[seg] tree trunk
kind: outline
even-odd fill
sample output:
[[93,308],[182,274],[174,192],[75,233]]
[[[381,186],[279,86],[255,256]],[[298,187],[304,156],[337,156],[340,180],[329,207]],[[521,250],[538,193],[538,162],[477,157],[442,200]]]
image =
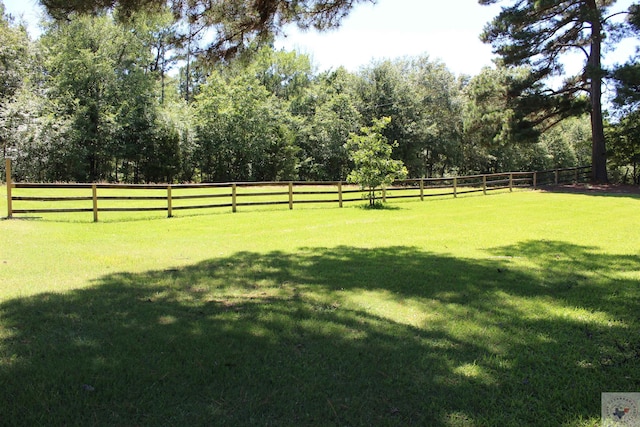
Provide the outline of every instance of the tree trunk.
[[189,35],[187,41],[186,63],[185,78],[185,99],[187,103],[190,103],[190,75],[191,69],[190,71],[191,55],[191,44],[193,35],[192,30],[191,23],[189,29]]
[[594,0],[587,0],[586,3],[592,17],[591,49],[587,66],[586,75],[590,83],[591,124],[592,132],[592,174],[591,178],[593,182],[602,183],[608,182],[607,169],[606,147],[603,122],[602,105],[602,78],[603,74],[601,66],[602,26],[597,4]]

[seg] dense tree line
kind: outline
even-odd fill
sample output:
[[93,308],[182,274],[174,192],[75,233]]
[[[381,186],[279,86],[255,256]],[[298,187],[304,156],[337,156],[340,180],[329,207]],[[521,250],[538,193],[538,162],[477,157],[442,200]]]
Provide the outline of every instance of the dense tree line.
[[[197,53],[198,22],[176,23],[170,10],[152,12],[128,11],[124,19],[116,9],[89,16],[68,14],[65,20],[47,22],[39,39],[31,41],[24,29],[2,13],[0,36],[5,42],[0,49],[0,139],[4,151],[16,150],[15,175],[18,180],[67,181],[169,182],[249,180],[326,180],[345,179],[354,165],[345,145],[351,134],[388,116],[391,120],[382,131],[387,140],[395,142],[392,157],[403,162],[410,177],[421,177],[566,167],[588,164],[591,158],[591,129],[587,114],[561,121],[530,138],[522,138],[522,106],[512,101],[514,83],[531,81],[531,67],[485,69],[475,77],[453,75],[445,65],[426,56],[374,62],[355,73],[341,68],[318,73],[308,55],[276,50],[256,40],[245,40],[241,53],[218,62]],[[613,167],[626,168],[638,161],[637,114],[637,66],[632,62],[617,72],[620,113],[615,125],[608,126]]]

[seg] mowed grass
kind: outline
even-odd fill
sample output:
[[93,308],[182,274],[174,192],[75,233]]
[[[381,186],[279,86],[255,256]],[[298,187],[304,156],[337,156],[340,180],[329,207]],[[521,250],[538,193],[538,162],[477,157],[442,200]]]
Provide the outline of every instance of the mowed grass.
[[[356,207],[249,209],[233,214],[222,211],[207,215],[143,219],[139,216],[112,216],[100,223],[68,221],[58,214],[41,219],[0,221],[0,423],[8,425],[269,425],[600,426],[601,391],[640,391],[640,244],[638,198],[519,192],[492,195],[392,203],[389,209],[370,210]],[[1,188],[0,212],[6,212],[6,201]]]

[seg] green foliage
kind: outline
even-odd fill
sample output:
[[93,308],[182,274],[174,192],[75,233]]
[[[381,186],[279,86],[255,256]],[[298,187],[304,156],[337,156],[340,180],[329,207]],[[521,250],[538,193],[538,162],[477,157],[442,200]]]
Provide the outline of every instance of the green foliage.
[[583,116],[570,118],[564,121],[546,133],[541,136],[539,144],[544,148],[550,161],[540,169],[548,170],[551,169],[572,167],[588,164],[591,156],[591,138],[589,118],[587,114]]
[[608,135],[610,142],[611,154],[610,158],[613,169],[619,172],[619,180],[626,183],[631,182],[635,184],[640,184],[640,111],[637,110],[627,114],[616,123],[612,124],[608,127]]
[[[620,181],[640,184],[640,108],[640,69],[638,51],[634,58],[613,70],[612,77],[615,87],[616,95],[613,101],[617,110],[615,115],[619,120],[608,127],[608,135],[610,142],[610,155],[612,167],[620,176]],[[635,37],[640,36],[640,5],[635,4],[630,6],[630,13],[627,19],[630,30]]]
[[324,73],[316,77],[313,85],[300,96],[290,102],[290,110],[295,118],[297,144],[300,148],[299,156],[300,160],[299,175],[300,179],[323,180],[344,180],[348,174],[349,164],[348,155],[344,145],[350,133],[357,131],[361,125],[362,117],[358,109],[358,97],[354,92],[356,77],[342,68],[338,70]]
[[293,144],[294,138],[287,124],[288,115],[280,100],[268,91],[257,78],[247,73],[229,76],[213,73],[196,99],[196,129],[201,172],[207,180],[251,180],[264,181],[282,179],[290,179],[295,175],[296,159],[296,148]]
[[4,14],[4,7],[0,1],[0,39],[2,43],[0,47],[0,100],[4,101],[10,99],[18,90],[21,85],[26,73],[25,69],[29,67],[29,54],[30,42],[25,28],[13,25],[12,20]]
[[[66,145],[79,163],[69,165],[68,174],[73,180],[94,180],[109,179],[114,170],[112,162],[121,159],[142,164],[142,155],[146,159],[153,158],[153,151],[143,145],[153,140],[154,125],[156,112],[154,98],[156,91],[155,80],[139,65],[149,63],[151,58],[138,39],[132,33],[117,25],[107,16],[96,18],[78,17],[65,24],[51,25],[41,41],[47,53],[45,65],[49,78],[47,83],[54,98],[66,107],[55,112],[71,122],[71,131]],[[159,178],[150,176],[149,181]]]
[[503,158],[508,145],[517,143],[518,139],[514,134],[515,111],[508,101],[508,85],[510,80],[519,78],[528,73],[525,69],[509,70],[503,67],[496,68],[484,68],[479,75],[473,77],[464,88],[466,100],[463,113],[466,169],[478,172],[488,172],[500,170],[505,166]]
[[[182,142],[188,132],[183,125],[176,135],[174,123],[166,122],[166,109],[170,106],[179,112],[179,105],[167,83],[172,80],[164,74],[152,49],[163,24],[161,19],[142,17],[125,25],[117,24],[110,15],[95,17],[76,17],[65,23],[48,23],[42,37],[34,44],[24,43],[32,52],[25,83],[2,112],[2,123],[21,153],[15,172],[18,179],[45,181],[80,181],[109,180],[130,182],[153,181],[170,181],[194,175],[182,162],[191,146]],[[188,124],[188,114],[184,114],[180,120]]]
[[277,51],[269,47],[265,47],[259,50],[257,54],[251,57],[251,62],[247,64],[242,62],[233,65],[239,65],[240,67],[236,72],[243,74],[253,74],[270,93],[280,99],[288,101],[303,95],[306,90],[310,87],[313,79],[312,66],[311,61],[309,57],[295,52],[287,52],[283,50]]
[[[19,149],[19,140],[16,136],[15,129],[23,124],[31,111],[25,107],[23,98],[29,94],[25,86],[29,86],[30,76],[34,53],[32,44],[24,28],[15,25],[11,17],[6,15],[3,3],[0,0],[0,60],[0,144],[2,159],[6,155],[8,149],[14,150]],[[0,168],[4,168],[3,164]]]
[[443,175],[455,169],[459,160],[462,126],[461,107],[462,101],[461,84],[451,72],[440,62],[430,60],[427,56],[375,63],[359,72],[358,94],[361,99],[361,110],[365,124],[379,117],[387,116],[392,118],[391,124],[385,129],[384,134],[388,139],[399,143],[393,152],[406,166],[412,177]]
[[381,119],[375,119],[372,126],[361,128],[361,135],[351,134],[345,146],[349,153],[350,158],[354,163],[354,168],[347,177],[348,182],[359,184],[362,189],[367,189],[370,206],[376,206],[376,193],[379,189],[383,190],[397,179],[404,179],[407,175],[407,171],[401,160],[395,160],[391,158],[393,148],[398,143],[389,144],[381,133],[392,120],[388,116]]
[[623,110],[630,111],[636,110],[640,104],[640,64],[638,63],[636,57],[636,61],[630,62],[619,67],[613,72],[613,77],[616,88],[616,96],[614,99],[614,103]]

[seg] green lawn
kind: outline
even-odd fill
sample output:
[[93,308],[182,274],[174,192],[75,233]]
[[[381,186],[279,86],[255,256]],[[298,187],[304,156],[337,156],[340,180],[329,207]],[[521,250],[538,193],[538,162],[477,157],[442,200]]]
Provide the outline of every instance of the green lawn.
[[[599,426],[601,391],[640,391],[640,234],[637,229],[640,198],[518,192],[392,203],[389,209],[369,210],[354,206],[262,209],[151,219],[116,217],[97,223],[66,221],[63,215],[0,222],[0,425],[260,425]],[[6,215],[5,189],[0,187],[0,215]]]

